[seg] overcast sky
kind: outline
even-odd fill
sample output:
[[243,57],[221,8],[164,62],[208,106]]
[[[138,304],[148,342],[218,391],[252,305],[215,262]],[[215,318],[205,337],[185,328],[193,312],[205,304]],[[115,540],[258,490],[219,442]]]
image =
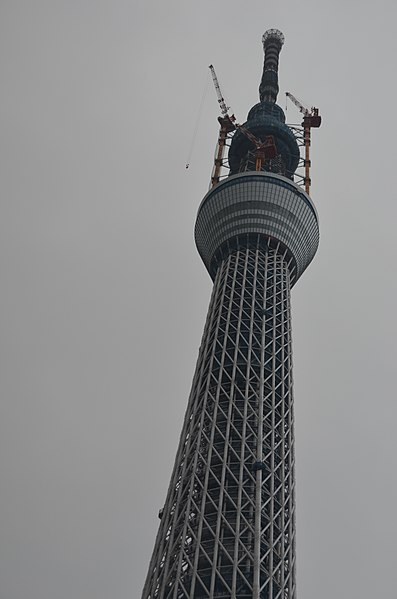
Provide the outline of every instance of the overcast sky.
[[[317,257],[292,292],[297,465],[298,595],[303,599],[396,597],[397,519],[395,348],[396,327],[396,96],[397,7],[395,1],[249,1],[3,0],[0,9],[0,148],[0,347],[0,599],[139,599],[143,585],[172,468],[212,286],[194,246],[193,229],[197,208],[208,187],[218,129],[218,106],[207,68],[214,63],[227,101],[241,122],[257,99],[263,59],[261,37],[266,28],[280,28],[287,38],[280,57],[280,104],[285,107],[284,92],[289,90],[309,105],[320,107],[323,127],[312,132],[312,196],[320,215],[321,239]],[[185,168],[203,94],[204,103],[189,169]],[[299,114],[291,104],[287,112],[288,123],[300,122]]]

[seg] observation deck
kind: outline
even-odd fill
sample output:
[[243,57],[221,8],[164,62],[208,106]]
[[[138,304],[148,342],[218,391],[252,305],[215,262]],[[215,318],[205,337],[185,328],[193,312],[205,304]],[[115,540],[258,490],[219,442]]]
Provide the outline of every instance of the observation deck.
[[317,211],[311,199],[300,186],[283,176],[262,171],[251,171],[230,176],[209,191],[204,198],[199,208],[195,228],[195,240],[200,255],[210,275],[214,279],[219,264],[232,249],[260,243],[267,247],[271,244],[278,244],[285,249],[292,260],[291,278],[292,284],[296,282],[313,259],[319,244],[319,231]]

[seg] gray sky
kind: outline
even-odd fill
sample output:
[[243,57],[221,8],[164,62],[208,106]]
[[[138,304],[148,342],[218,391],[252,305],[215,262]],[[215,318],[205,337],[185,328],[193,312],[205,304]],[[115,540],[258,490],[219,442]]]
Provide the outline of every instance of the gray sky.
[[[272,26],[281,29],[287,39],[280,58],[280,104],[284,106],[284,91],[291,91],[309,105],[320,106],[324,126],[312,135],[312,196],[320,214],[321,240],[318,255],[293,292],[294,362],[296,413],[298,508],[298,594],[303,599],[396,597],[395,584],[397,521],[395,362],[396,234],[397,201],[395,185],[396,5],[394,1],[363,2],[354,0],[261,2],[86,0],[3,0],[0,10],[1,151],[0,278],[1,375],[0,380],[0,599],[123,599],[140,597],[176,450],[212,285],[194,247],[193,228],[197,208],[208,187],[217,133],[218,104],[206,68],[214,63],[225,95],[241,122],[257,99],[262,63],[261,33]],[[205,85],[207,93],[189,170],[184,169]],[[299,123],[299,113],[290,104],[286,120]]]

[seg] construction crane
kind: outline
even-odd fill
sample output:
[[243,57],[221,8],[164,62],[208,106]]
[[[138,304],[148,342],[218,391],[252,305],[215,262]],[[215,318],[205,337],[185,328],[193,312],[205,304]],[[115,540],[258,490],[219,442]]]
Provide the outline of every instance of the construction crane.
[[310,110],[303,105],[294,95],[289,92],[286,92],[286,97],[290,99],[298,108],[304,116],[303,118],[302,125],[304,132],[304,136],[305,156],[304,160],[305,174],[304,181],[306,194],[309,194],[311,182],[310,175],[310,168],[311,164],[310,157],[311,133],[311,128],[318,128],[321,124],[321,117],[319,114],[319,109],[313,106]]
[[233,114],[230,118],[229,114],[230,107],[227,106],[222,94],[216,73],[213,65],[209,65],[209,69],[210,69],[214,84],[215,89],[217,94],[218,102],[220,106],[223,117],[227,117],[233,122],[236,120]]
[[275,158],[277,155],[277,150],[275,144],[274,137],[269,135],[265,137],[264,142],[258,138],[247,129],[241,125],[236,124],[236,127],[254,144],[255,148],[255,170],[258,171],[262,170],[262,164],[267,160]]
[[235,115],[229,115],[230,107],[227,106],[220,89],[219,83],[213,65],[209,66],[217,95],[219,105],[220,105],[222,116],[218,117],[218,121],[220,124],[220,129],[217,147],[215,155],[214,165],[211,179],[212,187],[219,183],[221,168],[224,161],[224,153],[228,134],[235,130]]
[[224,151],[228,134],[238,128],[254,145],[255,149],[255,169],[260,172],[264,161],[275,157],[277,153],[273,136],[266,136],[263,142],[259,139],[243,126],[236,123],[236,118],[234,114],[229,115],[230,107],[227,106],[222,94],[218,80],[213,65],[209,65],[218,99],[221,110],[222,116],[218,117],[220,125],[220,130],[211,179],[212,187],[219,183],[220,173],[224,160]]

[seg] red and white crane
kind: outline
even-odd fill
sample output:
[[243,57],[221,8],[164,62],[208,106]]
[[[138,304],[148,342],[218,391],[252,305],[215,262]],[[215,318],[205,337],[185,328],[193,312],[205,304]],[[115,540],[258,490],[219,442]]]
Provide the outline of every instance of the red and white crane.
[[310,157],[311,133],[311,128],[318,128],[321,124],[321,117],[319,114],[319,109],[313,106],[310,110],[303,105],[292,93],[286,91],[286,97],[290,99],[298,108],[304,116],[303,118],[302,125],[304,132],[304,138],[305,156],[304,160],[305,174],[304,180],[305,190],[309,195],[311,182],[310,175],[310,168],[311,164]]
[[229,115],[230,106],[228,107],[222,94],[218,80],[213,65],[209,65],[218,99],[221,110],[222,116],[218,117],[220,125],[220,130],[212,175],[211,179],[212,187],[219,183],[220,173],[224,160],[224,151],[228,134],[238,128],[255,146],[255,167],[258,171],[262,169],[262,165],[264,161],[270,158],[274,158],[276,154],[276,149],[273,136],[267,136],[263,141],[259,139],[251,132],[241,125],[236,122],[235,114]]
[[213,173],[212,171],[211,181],[212,187],[219,183],[221,168],[224,161],[224,153],[228,134],[235,130],[236,127],[235,122],[235,115],[229,115],[230,107],[227,106],[222,94],[213,64],[209,66],[213,80],[218,100],[221,110],[222,116],[218,117],[218,121],[220,124],[220,130],[214,162]]

